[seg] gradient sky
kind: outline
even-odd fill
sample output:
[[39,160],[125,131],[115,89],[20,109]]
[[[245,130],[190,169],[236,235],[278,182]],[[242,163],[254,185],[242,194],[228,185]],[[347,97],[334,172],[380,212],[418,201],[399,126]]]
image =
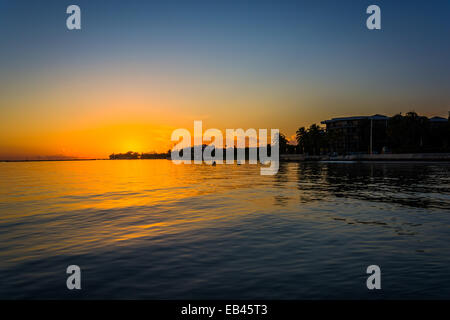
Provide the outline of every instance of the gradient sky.
[[[17,159],[53,155],[84,157],[106,157],[111,153],[132,150],[140,152],[164,151],[171,147],[170,134],[174,128],[193,129],[193,120],[203,120],[203,128],[278,128],[288,136],[294,135],[297,128],[338,116],[381,114],[391,115],[412,110],[428,116],[446,116],[450,106],[450,1],[263,1],[189,1],[99,1],[39,1],[0,1],[0,159]],[[379,4],[382,14],[382,31],[370,31],[365,27],[367,5]],[[69,31],[66,27],[66,7],[71,4],[79,4],[82,14],[82,31]]]

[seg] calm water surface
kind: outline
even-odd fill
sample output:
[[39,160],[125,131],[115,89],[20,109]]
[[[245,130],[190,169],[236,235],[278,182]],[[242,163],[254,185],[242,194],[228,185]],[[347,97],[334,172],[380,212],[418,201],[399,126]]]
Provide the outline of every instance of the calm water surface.
[[[450,164],[440,163],[282,163],[277,176],[261,176],[258,167],[253,165],[190,165],[177,166],[166,160],[0,163],[0,299],[32,298],[104,298],[193,299],[202,298],[307,299],[412,298],[417,299],[450,298]],[[382,272],[382,291],[374,292],[366,290],[366,267],[372,264],[380,265]],[[82,268],[82,290],[75,292],[66,289],[66,267],[73,263]]]

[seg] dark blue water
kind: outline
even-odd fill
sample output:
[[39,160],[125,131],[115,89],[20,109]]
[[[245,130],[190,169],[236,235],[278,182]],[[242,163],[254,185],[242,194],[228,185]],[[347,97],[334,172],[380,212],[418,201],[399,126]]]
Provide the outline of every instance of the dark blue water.
[[[98,161],[19,163],[0,163],[0,299],[32,298],[137,299],[421,299],[450,298],[450,164],[440,163],[282,163],[277,176],[260,176],[258,167],[250,165],[225,165],[213,167],[205,165],[177,166],[166,160]],[[66,267],[73,264],[80,265],[82,274],[82,290],[70,292],[66,287]],[[369,291],[366,286],[366,267],[373,264],[380,265],[382,291]]]

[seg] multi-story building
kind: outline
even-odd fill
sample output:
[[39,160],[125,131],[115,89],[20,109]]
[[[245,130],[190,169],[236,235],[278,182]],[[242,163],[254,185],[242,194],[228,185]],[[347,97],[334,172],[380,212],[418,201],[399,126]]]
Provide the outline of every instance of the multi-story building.
[[321,123],[326,125],[326,129],[329,137],[330,151],[339,154],[364,153],[380,153],[384,151],[387,144],[387,135],[386,130],[389,118],[389,117],[377,114],[372,116],[357,116],[351,117],[333,118],[329,120],[322,121]]
[[448,122],[448,119],[441,117],[436,116],[429,119],[431,129],[440,128],[446,126]]

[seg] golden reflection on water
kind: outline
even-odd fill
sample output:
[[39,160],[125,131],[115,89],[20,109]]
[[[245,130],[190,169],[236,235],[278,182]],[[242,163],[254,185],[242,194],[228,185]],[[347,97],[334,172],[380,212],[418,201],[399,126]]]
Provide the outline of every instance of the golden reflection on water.
[[[87,297],[103,299],[107,297],[138,298],[256,298],[329,297],[365,297],[364,286],[354,282],[355,276],[365,271],[364,266],[375,261],[389,270],[397,270],[399,276],[389,282],[396,298],[403,297],[404,292],[432,295],[436,297],[448,296],[450,287],[442,288],[442,279],[448,279],[450,207],[450,164],[354,163],[281,163],[279,173],[274,176],[260,176],[260,167],[253,165],[176,165],[167,160],[119,160],[115,161],[87,161],[0,163],[0,273],[3,281],[0,287],[0,297],[71,297],[65,288],[65,268],[71,264],[81,264],[91,289],[81,292]],[[403,275],[413,276],[422,287],[404,289]]]
[[[31,252],[49,252],[55,253],[70,250],[71,254],[118,242],[167,233],[179,233],[195,228],[201,228],[215,220],[227,220],[237,217],[228,211],[219,210],[226,201],[237,203],[251,201],[251,193],[233,192],[245,188],[256,188],[255,180],[270,182],[270,178],[265,178],[259,175],[259,168],[255,166],[222,165],[214,167],[207,165],[175,165],[169,160],[135,160],[109,161],[77,161],[0,163],[1,187],[0,224],[4,225],[25,222],[31,222],[7,235],[5,241],[20,238],[20,245],[10,247],[0,253],[2,257],[13,255],[16,260],[21,256],[26,256]],[[218,208],[202,206],[202,199],[217,204]],[[231,192],[226,199],[222,197],[227,191]]]
[[[212,230],[231,226],[235,227],[264,215],[264,220],[253,223],[251,228],[258,228],[260,223],[275,230],[286,225],[314,225],[318,233],[335,234],[337,238],[378,228],[389,229],[397,235],[418,236],[420,228],[435,228],[439,222],[411,213],[436,209],[440,213],[449,206],[447,173],[450,166],[432,166],[359,164],[355,165],[282,163],[277,176],[260,176],[260,167],[253,165],[176,165],[167,160],[106,160],[102,161],[79,161],[0,163],[0,253],[1,265],[17,263],[21,261],[49,255],[85,253],[116,246],[126,246],[140,240],[164,241],[169,237],[189,238],[186,234],[198,229]],[[422,236],[429,240],[433,235],[423,230]]]

